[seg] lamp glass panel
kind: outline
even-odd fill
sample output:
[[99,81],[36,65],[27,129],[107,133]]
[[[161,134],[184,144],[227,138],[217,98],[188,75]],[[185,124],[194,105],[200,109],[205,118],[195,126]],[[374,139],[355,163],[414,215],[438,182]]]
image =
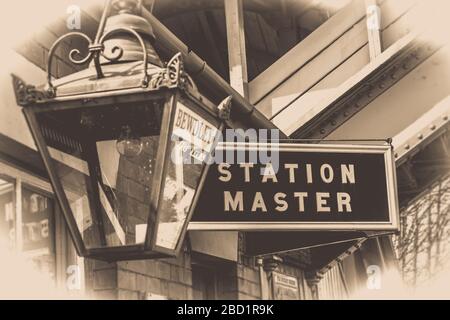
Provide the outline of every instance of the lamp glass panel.
[[41,133],[45,141],[49,155],[52,160],[54,171],[61,185],[75,221],[84,243],[87,248],[101,247],[103,245],[100,238],[99,229],[101,225],[94,215],[95,209],[95,201],[93,197],[93,188],[91,172],[89,168],[88,160],[84,142],[83,134],[79,131],[80,127],[79,122],[80,117],[77,115],[78,122],[74,116],[80,112],[71,111],[45,112],[37,115],[37,120],[40,126]]
[[181,101],[177,101],[171,134],[169,144],[169,157],[163,184],[162,197],[160,198],[159,213],[157,224],[155,246],[170,250],[175,250],[179,242],[181,234],[186,226],[186,221],[198,187],[203,169],[207,158],[213,149],[214,143],[218,132],[217,127],[209,121],[192,110]]
[[150,203],[155,162],[158,146],[164,101],[160,99],[141,103],[66,110],[40,113],[38,117],[49,152],[54,161],[57,174],[86,247],[91,248],[137,245],[144,242],[150,210]]

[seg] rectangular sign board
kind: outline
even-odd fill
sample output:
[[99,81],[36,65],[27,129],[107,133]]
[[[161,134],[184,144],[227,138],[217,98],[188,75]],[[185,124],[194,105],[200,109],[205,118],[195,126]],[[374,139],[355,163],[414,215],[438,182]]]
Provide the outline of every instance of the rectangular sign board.
[[218,129],[211,123],[184,105],[180,102],[178,102],[176,108],[175,118],[172,135],[180,138],[180,147],[184,150],[189,150],[192,157],[200,161],[204,161],[208,153],[212,150],[215,139],[218,133]]
[[274,300],[298,300],[300,299],[298,279],[295,277],[289,276],[276,272],[272,272],[272,284],[273,296]]
[[371,231],[398,231],[398,206],[395,168],[391,145],[360,145],[269,143],[238,143],[232,144],[222,143],[216,149],[216,161],[210,165],[202,190],[189,226],[189,230],[326,230]]

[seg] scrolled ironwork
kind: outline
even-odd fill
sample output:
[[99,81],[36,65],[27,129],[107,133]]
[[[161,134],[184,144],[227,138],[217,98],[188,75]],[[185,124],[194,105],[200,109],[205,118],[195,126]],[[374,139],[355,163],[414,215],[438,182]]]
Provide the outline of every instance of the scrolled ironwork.
[[37,102],[44,101],[48,97],[46,92],[39,90],[34,86],[26,84],[23,80],[16,75],[12,74],[13,82],[13,86],[16,98],[17,104],[24,107],[31,105]]
[[150,81],[150,87],[153,89],[166,88],[170,88],[178,86],[183,86],[180,82],[186,82],[193,83],[191,79],[184,80],[185,76],[188,76],[184,72],[183,62],[181,53],[176,53],[170,60],[167,64],[165,69],[161,71],[154,75]]
[[81,54],[80,50],[76,49],[72,49],[69,54],[69,58],[72,63],[77,65],[81,65],[87,63],[91,57],[89,54],[85,57],[81,59],[76,59],[75,56],[81,56]]
[[110,31],[105,34],[100,38],[98,43],[93,43],[91,39],[86,35],[80,32],[72,32],[61,37],[54,43],[49,52],[47,66],[47,75],[48,91],[49,95],[54,96],[55,94],[55,89],[52,82],[51,69],[53,58],[56,50],[63,41],[70,37],[76,36],[81,37],[87,41],[89,51],[87,55],[81,59],[77,59],[76,56],[82,55],[79,49],[72,49],[69,54],[69,60],[76,65],[88,64],[93,58],[94,60],[98,78],[103,78],[103,73],[98,59],[100,55],[111,62],[115,62],[121,59],[124,52],[123,48],[116,46],[111,48],[111,54],[106,53],[104,43],[109,38],[118,33],[128,33],[137,38],[141,46],[143,53],[143,60],[144,78],[142,81],[142,86],[147,87],[149,82],[148,69],[148,57],[146,45],[143,39],[138,32],[130,28],[118,28]]
[[111,62],[115,62],[120,60],[122,58],[124,51],[121,47],[117,46],[115,46],[110,49],[112,55],[108,55],[104,50],[101,54],[105,59]]
[[[148,68],[148,58],[147,49],[144,41],[140,34],[131,28],[121,27],[122,28],[117,28],[110,31],[106,33],[100,38],[99,43],[102,44],[109,38],[114,35],[118,33],[128,33],[134,36],[139,42],[141,46],[143,53],[143,62],[144,78],[142,81],[142,86],[147,87],[149,83]],[[119,51],[119,56],[123,55],[123,49],[117,46],[115,46],[112,51],[114,54],[114,51]],[[117,60],[120,58],[112,57],[113,60]],[[102,55],[107,59],[109,58],[104,56],[104,51],[102,51]]]
[[169,82],[174,84],[178,83],[179,80],[184,68],[182,60],[182,54],[180,53],[176,53],[171,59],[168,63],[167,66],[167,73]]
[[[55,91],[52,81],[51,69],[53,58],[57,48],[68,38],[77,36],[82,38],[88,42],[89,49],[92,45],[92,40],[88,36],[83,33],[79,32],[72,32],[58,38],[52,46],[49,51],[47,62],[47,75],[48,91],[50,95],[54,95]],[[82,64],[87,63],[92,59],[93,55],[91,49],[85,58],[79,59],[74,58],[75,55],[79,55],[81,54],[80,50],[76,49],[72,49],[69,54],[69,58],[71,62],[77,65],[81,65]]]
[[225,121],[226,121],[230,119],[232,102],[232,96],[227,96],[218,106],[218,114],[219,118]]
[[76,58],[82,54],[79,49],[72,49],[69,53],[69,60],[76,65],[80,65],[90,63],[93,59],[97,75],[99,79],[104,77],[100,62],[100,56],[111,62],[115,62],[119,60],[123,57],[124,49],[118,46],[115,46],[110,49],[110,53],[106,53],[105,50],[104,42],[113,35],[121,32],[130,34],[137,38],[143,50],[143,60],[144,78],[142,81],[142,86],[147,87],[149,83],[148,68],[148,60],[147,49],[143,39],[140,34],[131,28],[123,27],[114,29],[104,34],[106,21],[111,9],[111,0],[107,0],[105,8],[102,15],[95,39],[93,40],[88,36],[80,32],[72,32],[62,36],[56,40],[49,51],[47,63],[47,93],[50,97],[54,97],[56,94],[56,89],[53,85],[52,80],[51,69],[53,60],[56,50],[61,44],[65,40],[70,37],[82,37],[88,44],[88,52],[86,56],[81,58]]

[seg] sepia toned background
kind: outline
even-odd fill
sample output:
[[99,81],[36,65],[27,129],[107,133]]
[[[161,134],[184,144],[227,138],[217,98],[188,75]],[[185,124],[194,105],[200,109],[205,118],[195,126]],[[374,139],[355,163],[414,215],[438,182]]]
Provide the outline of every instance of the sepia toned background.
[[[17,0],[6,4],[0,14],[2,48],[0,55],[0,242],[0,298],[175,299],[317,299],[450,298],[450,293],[446,286],[450,278],[450,153],[449,121],[450,105],[450,23],[447,17],[450,3],[445,0],[144,0],[143,4],[156,18],[285,133],[295,139],[392,139],[396,159],[401,229],[399,234],[352,240],[299,250],[253,257],[246,250],[247,235],[237,232],[190,232],[180,258],[108,263],[77,257],[47,176],[26,123],[14,97],[10,74],[14,73],[34,85],[45,84],[48,52],[51,46],[60,36],[70,31],[81,31],[93,38],[97,29],[104,1],[80,0]],[[68,41],[58,49],[52,75],[58,79],[86,67],[71,65],[66,58],[73,47],[85,49],[82,42]],[[199,89],[214,101],[214,92],[207,83],[198,83]],[[160,56],[165,62],[171,57]]]

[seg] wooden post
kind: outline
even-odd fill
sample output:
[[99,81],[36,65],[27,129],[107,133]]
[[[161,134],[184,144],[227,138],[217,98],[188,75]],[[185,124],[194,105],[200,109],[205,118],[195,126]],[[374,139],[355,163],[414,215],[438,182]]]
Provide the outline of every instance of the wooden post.
[[365,0],[366,8],[367,22],[368,38],[370,57],[370,61],[374,60],[377,56],[381,54],[382,50],[381,35],[381,13],[380,8],[377,4],[377,0]]
[[[382,53],[381,32],[381,13],[380,8],[377,4],[377,0],[365,0],[366,8],[367,21],[368,41],[369,47],[370,61],[373,61],[376,57]],[[377,247],[384,272],[386,272],[387,267],[385,262],[384,255],[380,241],[378,237],[376,240]]]
[[[224,0],[227,36],[228,54],[229,65],[230,85],[245,98],[249,98],[248,91],[248,77],[246,51],[245,40],[244,17],[243,5],[242,0]],[[263,299],[270,299],[266,272],[260,266],[260,275],[261,297]],[[242,259],[242,250],[240,249],[243,244],[243,234],[238,232],[231,232],[230,235],[234,233],[237,237],[238,245],[238,264]]]
[[269,284],[267,280],[267,276],[266,273],[263,268],[263,260],[262,258],[258,258],[257,260],[257,264],[259,271],[260,281],[260,285],[261,299],[264,300],[269,300],[270,296],[269,295],[269,290],[268,286]]
[[234,89],[246,98],[248,98],[248,79],[245,40],[244,20],[244,16],[242,0],[224,0],[227,32],[228,53],[229,61],[230,83]]

